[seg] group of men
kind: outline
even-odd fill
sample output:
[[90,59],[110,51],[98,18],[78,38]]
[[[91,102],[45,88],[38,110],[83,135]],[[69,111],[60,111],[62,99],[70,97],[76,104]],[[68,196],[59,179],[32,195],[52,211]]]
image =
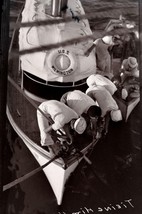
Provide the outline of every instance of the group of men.
[[[96,39],[93,43],[93,45],[84,53],[87,57],[93,49],[96,56],[96,60],[97,72],[98,73],[108,78],[113,81],[117,77],[119,76],[119,90],[121,90],[122,95],[122,99],[127,100],[130,98],[140,96],[139,87],[139,74],[138,63],[134,52],[136,52],[136,47],[132,47],[131,50],[124,50],[128,53],[124,55],[122,52],[121,61],[122,59],[122,64],[120,70],[120,74],[119,72],[116,76],[114,75],[113,66],[111,54],[111,50],[120,45],[124,45],[123,49],[127,49],[126,48],[124,44],[124,36],[125,37],[129,36],[129,34],[125,34],[120,36],[118,35],[107,35],[101,38]],[[126,44],[128,42],[126,41],[125,41]]]
[[[37,118],[40,132],[41,142],[41,146],[48,146],[50,149],[55,142],[55,137],[58,136],[57,138],[59,141],[62,137],[62,134],[60,138],[60,131],[66,136],[65,141],[66,139],[70,145],[74,142],[74,138],[75,134],[80,135],[86,132],[94,138],[100,137],[99,126],[103,120],[106,115],[110,113],[110,116],[113,121],[118,121],[122,120],[122,116],[118,106],[112,95],[117,91],[116,86],[107,78],[99,74],[95,74],[88,77],[87,82],[88,88],[86,93],[79,90],[70,91],[66,93],[61,97],[60,101],[55,100],[51,100],[41,103],[37,111]],[[106,131],[107,133],[107,126]]]
[[[37,117],[41,140],[41,145],[49,148],[54,144],[56,140],[61,140],[64,134],[66,140],[71,144],[74,140],[75,133],[80,135],[86,132],[96,138],[100,136],[99,129],[100,121],[103,121],[103,119],[107,114],[111,120],[116,122],[122,120],[122,115],[118,105],[113,97],[114,94],[121,90],[122,99],[126,99],[126,98],[131,90],[131,88],[136,88],[138,92],[139,85],[138,81],[139,75],[138,64],[136,58],[131,56],[124,60],[123,60],[119,75],[120,79],[119,86],[114,84],[113,77],[113,73],[111,67],[111,57],[108,49],[117,44],[120,37],[116,35],[114,36],[108,35],[101,38],[97,39],[90,48],[86,51],[85,55],[88,56],[95,46],[96,61],[98,70],[96,74],[89,76],[86,82],[89,87],[85,93],[81,91],[77,90],[67,92],[61,97],[60,101],[54,100],[46,101],[42,103],[37,111]],[[106,133],[108,128],[106,124]]]

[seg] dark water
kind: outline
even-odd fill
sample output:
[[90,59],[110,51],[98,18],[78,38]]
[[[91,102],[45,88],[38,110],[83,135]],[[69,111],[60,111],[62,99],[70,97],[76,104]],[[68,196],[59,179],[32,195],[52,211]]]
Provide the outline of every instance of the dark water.
[[[1,214],[69,214],[106,213],[113,214],[117,213],[124,214],[142,214],[142,172],[140,132],[140,123],[141,119],[140,115],[140,104],[135,108],[127,122],[111,123],[109,127],[109,134],[98,144],[93,152],[89,157],[93,164],[89,166],[83,161],[72,175],[66,185],[62,206],[61,207],[57,206],[56,199],[50,186],[44,174],[40,172],[22,183],[8,190],[3,193],[4,201],[4,212]],[[8,122],[7,123],[7,144],[5,145],[3,154],[4,160],[4,166],[3,179],[5,184],[17,178],[38,167],[37,163],[20,138],[16,134]],[[138,5],[137,1],[121,1],[95,0],[89,1],[81,0],[86,13],[91,13],[90,22],[92,30],[99,29],[103,30],[110,18],[118,18],[121,13],[131,20],[133,20],[138,24]],[[19,7],[16,3],[12,2],[11,7],[11,12],[12,16],[11,21],[11,31]],[[93,12],[96,16],[92,15]]]

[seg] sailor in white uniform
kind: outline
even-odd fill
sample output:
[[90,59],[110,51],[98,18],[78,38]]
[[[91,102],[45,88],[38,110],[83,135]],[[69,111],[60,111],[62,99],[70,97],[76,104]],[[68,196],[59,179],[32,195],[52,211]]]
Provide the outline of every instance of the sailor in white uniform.
[[79,115],[82,115],[83,113],[87,113],[90,107],[93,106],[94,106],[94,115],[96,112],[96,117],[98,113],[99,114],[100,109],[97,105],[96,107],[96,102],[91,98],[81,91],[79,90],[73,90],[75,91],[70,91],[66,93],[61,97],[60,101],[64,103],[72,109]]
[[97,106],[95,101],[87,95],[81,91],[77,90],[76,90],[65,93],[63,96],[62,96],[60,101],[64,103],[72,109],[79,115],[85,117],[87,124],[88,130],[89,132],[89,127],[91,124],[92,128],[91,127],[93,133],[94,131],[94,137],[96,134],[97,127],[97,123],[98,117],[102,116],[101,115],[101,108]]
[[112,96],[117,90],[117,88],[113,82],[106,77],[103,76],[99,74],[93,74],[89,76],[86,81],[88,86],[91,87],[98,85],[96,86],[102,86],[107,90],[109,91]]
[[77,132],[78,134],[82,134],[85,131],[86,127],[86,122],[84,118],[83,117],[79,117],[77,113],[73,110],[64,104],[56,100],[51,100],[41,103],[37,111],[37,119],[40,132],[41,140],[41,145],[43,146],[47,146],[55,144],[51,135],[51,130],[54,130],[55,132],[58,130],[63,130],[66,135],[72,140],[72,137],[70,133],[70,128],[71,128]]
[[100,107],[102,111],[102,117],[104,117],[109,111],[112,120],[116,122],[122,120],[122,116],[118,106],[116,102],[112,96],[116,91],[117,89],[116,87],[111,81],[100,75],[91,75],[87,80],[87,84],[89,87],[86,92],[86,94],[96,101]]

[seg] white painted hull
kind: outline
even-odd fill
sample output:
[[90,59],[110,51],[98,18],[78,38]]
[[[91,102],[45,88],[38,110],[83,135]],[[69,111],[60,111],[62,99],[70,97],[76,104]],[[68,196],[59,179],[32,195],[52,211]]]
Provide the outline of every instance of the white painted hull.
[[[80,161],[81,161],[83,157],[81,157],[79,158],[69,166],[65,167],[65,164],[63,160],[56,160],[43,169],[44,172],[52,188],[57,200],[57,204],[61,206],[65,186],[65,184],[70,175],[75,169],[78,165]],[[12,126],[16,132],[20,137],[33,155],[37,161],[40,165],[41,166],[48,162],[50,159],[49,153],[42,148],[36,144],[30,139],[26,136],[24,132],[18,127],[11,115],[7,106],[7,115],[10,122]]]

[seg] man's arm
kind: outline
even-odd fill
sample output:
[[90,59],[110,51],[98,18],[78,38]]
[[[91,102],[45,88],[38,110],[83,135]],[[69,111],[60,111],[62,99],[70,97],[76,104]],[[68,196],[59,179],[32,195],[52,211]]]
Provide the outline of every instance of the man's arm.
[[87,58],[91,52],[95,47],[96,46],[93,42],[93,44],[84,54]]
[[63,94],[60,100],[60,102],[65,103],[63,104],[67,104],[67,98],[68,92],[64,94]]

